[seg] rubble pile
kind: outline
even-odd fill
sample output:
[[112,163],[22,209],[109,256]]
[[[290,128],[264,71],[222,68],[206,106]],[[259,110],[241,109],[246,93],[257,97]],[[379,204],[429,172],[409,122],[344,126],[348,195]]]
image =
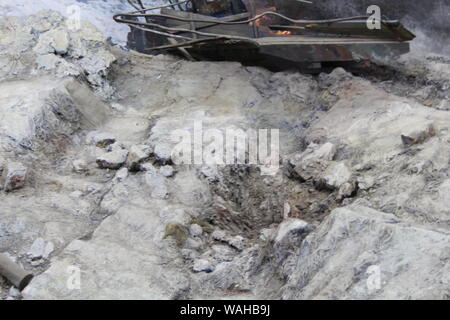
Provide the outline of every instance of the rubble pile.
[[[380,77],[357,76],[339,68],[330,73],[314,76],[291,72],[274,73],[259,67],[246,67],[234,62],[189,62],[169,55],[146,56],[111,46],[91,24],[84,22],[79,30],[71,30],[62,16],[48,10],[21,20],[9,17],[0,20],[0,217],[0,251],[36,276],[21,293],[0,276],[0,297],[6,299],[185,299],[197,298],[372,299],[444,299],[449,297],[450,115],[447,105],[450,74],[450,62],[447,57],[409,55],[378,69],[379,74],[392,72],[417,81],[390,82]],[[202,130],[279,129],[280,167],[271,175],[263,175],[262,167],[253,164],[213,165],[205,163],[180,164],[173,132],[194,133],[194,127],[201,124]],[[80,281],[68,282],[68,275],[82,274]]]

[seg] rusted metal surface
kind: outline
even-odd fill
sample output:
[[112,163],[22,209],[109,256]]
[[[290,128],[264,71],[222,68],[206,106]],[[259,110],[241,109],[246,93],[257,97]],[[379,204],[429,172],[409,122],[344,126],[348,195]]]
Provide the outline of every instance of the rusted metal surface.
[[[397,21],[382,21],[382,29],[369,30],[366,24],[367,17],[363,16],[323,20],[308,20],[296,19],[280,14],[288,8],[286,2],[275,0],[192,0],[181,3],[173,3],[172,7],[158,8],[147,8],[141,3],[137,4],[130,0],[134,7],[140,10],[131,13],[115,15],[114,19],[121,23],[127,23],[134,29],[145,33],[146,42],[149,46],[143,51],[150,52],[172,51],[176,50],[190,59],[223,60],[235,60],[247,63],[252,63],[273,58],[274,61],[289,61],[296,63],[345,62],[388,58],[409,52],[409,43],[415,36]],[[309,1],[296,1],[297,6]],[[182,9],[175,10],[183,5]]]

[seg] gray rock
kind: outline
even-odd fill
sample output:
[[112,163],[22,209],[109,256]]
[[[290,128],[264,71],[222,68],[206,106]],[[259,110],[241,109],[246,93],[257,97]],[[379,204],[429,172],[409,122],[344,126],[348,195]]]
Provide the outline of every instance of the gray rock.
[[212,265],[210,261],[203,259],[198,259],[194,261],[193,270],[195,272],[204,272],[209,273],[214,271],[214,267]]
[[6,169],[4,173],[4,179],[5,183],[4,187],[5,191],[11,191],[23,188],[25,186],[27,178],[28,170],[24,165],[18,162],[13,162],[8,164]]
[[[335,209],[316,230],[305,238],[293,259],[299,261],[285,271],[289,279],[284,289],[283,299],[356,299],[375,299],[383,297],[385,299],[443,299],[448,291],[448,285],[442,281],[448,274],[448,269],[443,261],[448,260],[448,250],[443,250],[448,244],[450,240],[447,234],[414,226],[401,222],[395,216],[357,205]],[[424,272],[428,277],[421,277]],[[367,252],[371,249],[376,252]]]
[[302,220],[290,218],[288,219],[283,221],[278,227],[278,229],[275,237],[275,241],[276,243],[280,243],[284,241],[289,235],[289,234],[298,232],[306,230],[308,226],[308,223]]
[[174,174],[174,168],[172,166],[166,165],[161,167],[160,168],[160,172],[163,176],[168,177],[172,177]]
[[212,239],[217,241],[226,242],[228,238],[228,237],[225,231],[221,230],[215,230],[211,235]]
[[21,293],[17,288],[13,287],[11,287],[8,293],[8,297],[10,297],[14,299],[17,299],[21,297]]
[[73,170],[77,173],[84,173],[88,171],[88,166],[85,160],[81,159],[77,159],[72,162]]
[[409,147],[416,144],[421,144],[423,143],[430,138],[436,135],[436,130],[435,125],[431,123],[426,125],[423,129],[415,130],[412,131],[407,133],[402,134],[401,137],[402,142],[405,147]]
[[198,237],[202,235],[203,231],[203,229],[200,225],[196,224],[191,224],[189,228],[190,235],[194,237]]
[[128,152],[127,150],[122,149],[120,150],[116,150],[109,152],[105,153],[102,155],[98,157],[96,161],[98,166],[103,169],[108,169],[117,170],[121,168],[127,160]]
[[346,183],[350,182],[351,178],[352,178],[352,174],[351,170],[347,167],[345,163],[342,162],[338,163],[334,163],[327,168],[327,169],[323,174],[322,178],[320,179],[320,183],[324,185],[326,188],[333,189],[338,189]]
[[338,199],[342,199],[351,197],[355,192],[357,187],[355,182],[353,181],[349,182],[346,182],[340,186],[338,193]]
[[162,163],[169,163],[172,159],[172,154],[173,146],[172,144],[164,143],[159,143],[155,145],[154,149],[154,153],[155,155],[157,160]]
[[245,242],[243,237],[241,236],[236,236],[229,239],[228,239],[227,243],[231,246],[238,250],[243,250],[245,247]]
[[145,181],[150,190],[152,198],[163,200],[163,199],[167,199],[169,195],[169,193],[166,182],[166,178],[159,174],[160,173],[156,173],[149,171],[148,170],[145,174]]
[[375,184],[375,180],[373,177],[369,176],[361,176],[363,177],[358,177],[357,181],[358,183],[358,188],[365,191],[371,189]]
[[42,34],[40,36],[37,44],[33,50],[38,54],[57,53],[55,54],[63,55],[67,53],[69,48],[70,40],[67,31],[62,28],[56,28],[58,29],[53,29]]
[[121,168],[121,169],[117,171],[115,178],[120,182],[125,180],[128,176],[129,173],[127,168]]
[[44,259],[48,259],[50,255],[54,252],[55,248],[54,244],[51,241],[47,243],[45,247],[43,257]]
[[186,245],[185,243],[186,248],[192,249],[194,250],[198,250],[202,248],[203,244],[200,240],[196,239],[188,238],[186,241]]
[[43,257],[45,253],[46,245],[45,241],[41,238],[37,238],[33,243],[30,249],[27,254],[33,260],[37,260]]
[[294,167],[295,172],[304,180],[309,180],[313,178],[317,178],[327,167],[330,161],[334,159],[336,152],[336,146],[333,144],[328,142],[320,146],[312,142],[303,153],[299,155],[292,157],[289,161]]
[[86,139],[89,144],[93,144],[101,148],[105,148],[113,144],[117,141],[115,137],[112,133],[106,132],[96,131],[92,131],[94,132],[90,132],[87,136]]
[[150,146],[146,145],[133,145],[130,149],[127,160],[127,165],[130,170],[134,171],[138,171],[140,168],[140,164],[149,158],[152,152],[152,150]]

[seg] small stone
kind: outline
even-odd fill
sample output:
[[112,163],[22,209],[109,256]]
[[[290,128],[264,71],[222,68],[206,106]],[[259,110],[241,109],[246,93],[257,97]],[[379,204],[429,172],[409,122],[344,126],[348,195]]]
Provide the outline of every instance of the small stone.
[[13,162],[8,164],[5,175],[5,183],[4,188],[7,192],[23,188],[25,186],[28,170],[25,166],[20,163],[16,162]]
[[43,263],[44,265],[45,260],[41,258],[40,259],[34,260],[31,261],[31,265],[34,267],[37,267],[42,265]]
[[428,140],[430,138],[436,135],[436,130],[433,124],[428,124],[424,129],[416,130],[409,133],[402,134],[401,137],[402,142],[405,147],[409,147],[416,144],[421,144]]
[[364,191],[371,189],[375,184],[375,180],[373,177],[369,176],[364,176],[362,177],[358,177],[357,181],[358,183],[358,188]]
[[97,131],[93,131],[88,134],[86,139],[89,144],[94,144],[98,147],[100,148],[104,148],[116,142],[116,138],[110,133]]
[[201,249],[202,245],[202,242],[198,240],[190,238],[189,237],[186,241],[186,244],[185,244],[187,248],[197,250]]
[[197,224],[191,224],[189,228],[189,233],[190,231],[191,236],[196,237],[201,236],[203,232],[203,230],[201,226]]
[[151,148],[147,145],[135,145],[130,148],[130,149],[127,160],[127,165],[130,170],[135,171],[139,171],[140,167],[140,164],[149,158],[152,152]]
[[151,193],[152,198],[162,200],[167,199],[169,194],[165,178],[161,175],[158,173],[154,173],[149,171],[145,173],[145,178],[146,184],[150,187]]
[[45,240],[41,238],[37,238],[33,243],[28,253],[28,255],[32,260],[36,260],[41,258],[44,256],[46,245]]
[[69,36],[66,30],[62,28],[57,28],[59,29],[54,29],[46,32],[40,35],[38,42],[36,46],[33,50],[37,53],[42,54],[49,53],[53,53],[63,55],[67,53],[69,48],[70,40]]
[[160,168],[160,172],[163,176],[168,177],[172,177],[174,174],[174,170],[172,166],[166,165],[167,166],[163,166]]
[[8,294],[9,297],[16,299],[21,297],[21,293],[17,288],[13,287],[11,287]]
[[214,271],[214,269],[210,262],[208,260],[202,259],[198,259],[194,261],[194,264],[193,268],[194,272],[204,272],[209,273]]
[[242,250],[245,248],[245,244],[244,239],[242,236],[236,236],[228,240],[228,244],[238,250]]
[[290,234],[292,233],[299,232],[307,230],[308,224],[308,223],[302,220],[296,219],[288,219],[286,220],[285,220],[279,225],[275,240],[276,243],[280,243],[284,239]]
[[345,182],[344,185],[343,183],[339,189],[338,195],[338,199],[342,199],[351,197],[355,192],[356,190],[356,183],[354,182]]
[[97,163],[100,168],[105,169],[117,170],[121,168],[126,161],[127,160],[128,152],[128,151],[123,149],[121,150],[113,150],[115,151],[105,153],[97,158]]
[[115,178],[119,181],[123,181],[127,178],[129,173],[127,168],[122,168],[118,171],[117,172]]
[[171,161],[173,147],[169,144],[160,143],[156,145],[155,144],[154,153],[155,155],[157,160],[162,163],[170,163]]
[[79,173],[84,173],[88,171],[88,166],[85,160],[81,159],[77,159],[72,162],[72,164],[74,172]]
[[157,174],[157,169],[150,163],[144,163],[140,165],[140,170],[142,171],[149,172],[153,174]]
[[341,162],[331,166],[326,170],[323,177],[319,183],[325,185],[326,188],[331,189],[338,189],[345,183],[349,182],[352,176],[352,172],[350,170],[345,164]]
[[217,168],[210,166],[202,166],[200,169],[200,171],[207,180],[214,182],[219,180],[219,174]]
[[329,142],[327,142],[318,148],[314,153],[314,157],[317,159],[332,161],[336,155],[337,149],[335,145]]
[[227,236],[225,232],[221,230],[215,230],[211,235],[212,239],[219,241],[226,242],[227,238]]

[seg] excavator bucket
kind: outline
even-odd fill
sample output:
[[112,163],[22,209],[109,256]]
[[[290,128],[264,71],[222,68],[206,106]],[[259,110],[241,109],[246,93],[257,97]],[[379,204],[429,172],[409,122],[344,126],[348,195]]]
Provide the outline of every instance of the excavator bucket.
[[[301,5],[310,5],[309,1],[245,0],[188,0],[175,2],[159,7],[147,8],[142,1],[129,1],[136,11],[118,14],[113,18],[120,23],[127,23],[133,30],[130,39],[130,46],[147,53],[173,52],[181,54],[191,60],[228,60],[239,61],[246,64],[257,64],[277,68],[282,68],[295,65],[305,70],[318,70],[329,64],[356,62],[371,60],[389,59],[409,52],[409,42],[416,37],[397,20],[381,20],[378,28],[369,28],[368,23],[369,16],[362,16],[321,20],[308,20],[293,18],[292,14],[301,15]],[[295,10],[286,7],[286,3],[295,2],[299,8]],[[286,16],[286,11],[292,12],[290,16]]]

